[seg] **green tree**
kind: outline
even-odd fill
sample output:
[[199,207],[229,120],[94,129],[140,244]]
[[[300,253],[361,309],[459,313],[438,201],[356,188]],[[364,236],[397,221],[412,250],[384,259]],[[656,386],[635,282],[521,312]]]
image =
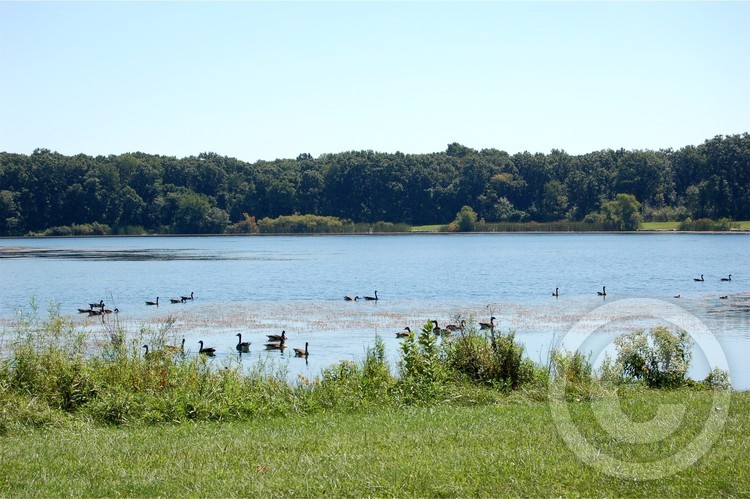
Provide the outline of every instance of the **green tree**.
[[460,232],[471,232],[475,230],[477,219],[477,215],[473,209],[469,206],[465,204],[461,209],[456,216],[455,220],[449,224],[449,230]]
[[641,218],[640,211],[641,203],[636,200],[635,196],[628,194],[618,194],[615,199],[607,202],[602,207],[602,211],[606,225],[613,230],[633,231],[639,229]]

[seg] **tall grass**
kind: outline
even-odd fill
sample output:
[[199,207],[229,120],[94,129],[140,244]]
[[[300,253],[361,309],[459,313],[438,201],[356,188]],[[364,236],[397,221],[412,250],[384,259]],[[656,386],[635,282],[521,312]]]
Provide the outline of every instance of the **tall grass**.
[[[242,420],[330,411],[352,412],[372,407],[394,407],[452,402],[473,404],[497,400],[497,394],[541,390],[550,375],[566,377],[576,397],[594,398],[601,378],[594,373],[587,358],[578,353],[553,352],[549,366],[541,366],[524,357],[524,347],[517,342],[513,332],[469,330],[452,336],[437,336],[430,321],[402,342],[397,376],[387,361],[384,343],[378,338],[360,362],[344,361],[323,370],[320,376],[289,381],[286,369],[260,360],[249,372],[231,360],[218,364],[204,356],[170,352],[163,347],[175,323],[169,319],[155,329],[143,326],[134,333],[126,331],[115,316],[106,323],[105,334],[92,345],[92,333],[76,327],[70,319],[61,315],[59,305],[50,305],[46,320],[40,320],[35,302],[28,313],[18,313],[8,355],[0,360],[0,434],[29,427],[57,425],[76,417],[104,425],[122,425]],[[659,330],[652,350],[644,349],[640,339],[625,335],[617,362],[608,366],[607,377],[621,383],[642,383],[648,386],[681,386],[688,361],[682,336]],[[726,388],[726,373],[713,372],[705,383],[712,388]],[[633,375],[632,368],[642,361],[651,366],[649,377]],[[656,367],[662,368],[661,383],[653,382]],[[147,356],[141,346],[146,342],[150,348]]]

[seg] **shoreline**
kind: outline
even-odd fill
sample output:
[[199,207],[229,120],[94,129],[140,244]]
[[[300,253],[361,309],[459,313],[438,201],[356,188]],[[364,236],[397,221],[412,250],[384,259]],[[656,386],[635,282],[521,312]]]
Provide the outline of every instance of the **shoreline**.
[[483,235],[496,234],[500,235],[517,234],[521,235],[536,234],[544,235],[569,234],[619,234],[626,235],[649,234],[695,234],[718,235],[750,235],[750,229],[735,229],[728,231],[681,231],[674,229],[640,229],[635,231],[578,231],[574,230],[568,231],[479,231],[469,232],[447,232],[427,230],[416,230],[408,232],[357,232],[335,233],[320,232],[316,233],[263,233],[241,234],[136,234],[82,235],[54,236],[0,236],[0,240],[26,239],[30,240],[47,239],[87,239],[110,238],[155,238],[159,237],[168,238],[191,237],[271,237],[280,236],[284,237],[297,236],[317,237],[324,236],[377,236],[440,235],[452,236],[459,235]]

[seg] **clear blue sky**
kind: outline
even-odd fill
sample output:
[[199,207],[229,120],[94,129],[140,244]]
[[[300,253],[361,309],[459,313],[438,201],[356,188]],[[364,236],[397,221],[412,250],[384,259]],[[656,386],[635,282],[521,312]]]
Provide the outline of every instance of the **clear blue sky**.
[[283,2],[49,3],[0,1],[0,150],[29,154],[38,146],[67,154],[116,154],[138,151],[182,157],[210,151],[248,161],[367,149],[385,152],[424,153],[442,151],[453,141],[470,147],[547,153],[555,147],[575,154],[610,148],[651,149],[696,145],[716,135],[750,132],[750,2],[604,2],[584,3],[562,2],[412,2]]

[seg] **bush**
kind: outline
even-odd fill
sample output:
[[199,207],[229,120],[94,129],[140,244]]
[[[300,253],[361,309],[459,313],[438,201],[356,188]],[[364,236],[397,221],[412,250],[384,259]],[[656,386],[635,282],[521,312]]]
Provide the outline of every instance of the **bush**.
[[701,218],[693,221],[690,217],[679,223],[678,230],[685,231],[730,231],[733,226],[731,219],[727,218],[722,218],[717,221],[707,218]]
[[621,366],[621,370],[625,379],[642,380],[649,388],[674,388],[686,384],[686,374],[690,364],[691,356],[689,336],[683,331],[675,334],[663,327],[658,327],[647,333],[641,330],[618,337],[615,342],[618,348],[617,363]]
[[436,336],[433,332],[433,322],[429,321],[422,328],[417,339],[413,332],[402,341],[400,367],[401,377],[399,381],[399,385],[404,401],[408,403],[420,401],[432,401],[444,393],[444,384],[447,379],[447,373],[441,360]]
[[534,378],[535,367],[531,361],[523,358],[524,347],[516,342],[514,332],[503,334],[491,330],[487,333],[479,332],[473,329],[449,342],[446,348],[447,363],[450,369],[461,377],[488,385],[498,387],[505,391],[513,390]]
[[718,368],[714,368],[709,373],[703,382],[707,387],[713,390],[726,390],[730,388],[731,384],[729,374],[727,371]]
[[453,222],[448,225],[448,230],[452,232],[474,232],[478,217],[476,213],[470,206],[466,205],[461,208]]

